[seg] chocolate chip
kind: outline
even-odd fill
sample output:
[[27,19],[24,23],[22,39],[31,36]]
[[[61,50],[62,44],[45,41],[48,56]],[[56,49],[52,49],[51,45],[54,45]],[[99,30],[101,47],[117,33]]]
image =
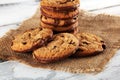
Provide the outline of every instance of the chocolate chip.
[[106,49],[106,45],[104,43],[102,46],[103,49]]
[[62,4],[66,4],[67,2],[71,2],[75,0],[67,0],[63,2],[61,1],[57,1],[57,3]]
[[31,28],[31,30],[34,30],[34,28]]
[[54,45],[51,49],[53,50],[57,48],[58,47]]
[[39,28],[40,31],[44,29],[43,28]]
[[28,43],[26,42],[22,42],[23,45],[26,45]]
[[54,46],[53,49],[57,48],[57,46]]
[[101,43],[104,43],[104,41],[101,41]]
[[44,18],[47,20],[47,17]]
[[82,43],[88,45],[88,43],[86,42],[84,42]]
[[42,20],[42,15],[40,17]]
[[75,20],[78,18],[73,18]]
[[31,37],[31,33],[30,34],[29,32],[28,37]]
[[61,37],[64,37],[64,35],[61,35]]
[[73,45],[76,46],[75,42],[73,42],[72,40],[68,43]]
[[76,53],[78,51],[79,52],[83,52],[83,50],[79,48],[80,49],[77,49]]

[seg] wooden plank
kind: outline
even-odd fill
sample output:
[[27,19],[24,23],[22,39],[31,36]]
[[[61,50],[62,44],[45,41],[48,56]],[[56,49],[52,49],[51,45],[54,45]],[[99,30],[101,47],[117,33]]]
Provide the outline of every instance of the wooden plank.
[[108,6],[119,5],[120,5],[120,0],[81,0],[80,8],[82,9],[89,10],[98,9],[103,8]]
[[19,3],[27,1],[32,1],[30,0],[0,0],[0,5],[9,4]]
[[116,15],[120,16],[120,6],[114,6],[116,7],[107,8],[97,9],[99,10],[90,11],[90,12],[99,14],[100,13],[108,14],[112,15]]
[[38,7],[38,2],[37,4],[33,3],[31,4],[24,4],[14,5],[8,6],[0,7],[0,26],[7,24],[16,23],[17,22],[21,22],[26,19],[30,18],[35,12]]

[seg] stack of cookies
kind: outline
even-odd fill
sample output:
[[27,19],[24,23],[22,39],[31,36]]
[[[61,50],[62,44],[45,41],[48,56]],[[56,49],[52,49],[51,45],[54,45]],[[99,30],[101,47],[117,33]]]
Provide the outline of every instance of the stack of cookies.
[[41,11],[41,20],[40,25],[45,28],[49,28],[56,32],[70,32],[72,33],[77,32],[78,28],[77,30],[78,23],[78,19],[79,9],[78,10],[79,4],[79,0],[42,0],[41,3],[41,9],[40,7]]

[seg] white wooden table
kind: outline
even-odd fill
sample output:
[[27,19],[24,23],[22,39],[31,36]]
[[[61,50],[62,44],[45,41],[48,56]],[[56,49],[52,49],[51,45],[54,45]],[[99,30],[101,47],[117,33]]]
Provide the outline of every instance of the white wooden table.
[[[73,74],[64,72],[49,70],[38,68],[33,68],[27,65],[14,61],[1,62],[0,65],[0,80],[120,80],[120,51],[118,51],[116,55],[112,58],[108,64],[106,65],[105,70],[100,73],[95,75],[96,74]],[[18,26],[22,21],[27,19],[31,17],[35,12],[39,4],[38,0],[0,0],[0,37],[1,37],[6,34],[5,33],[11,29],[16,29]],[[81,0],[81,6],[80,8],[96,14],[102,13],[114,15],[119,15],[120,17],[120,0]]]

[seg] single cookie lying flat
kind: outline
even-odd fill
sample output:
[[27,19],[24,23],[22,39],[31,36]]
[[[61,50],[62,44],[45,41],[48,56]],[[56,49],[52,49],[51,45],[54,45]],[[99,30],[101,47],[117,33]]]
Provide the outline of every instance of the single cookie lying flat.
[[64,26],[55,26],[47,24],[41,21],[40,23],[41,27],[46,28],[48,28],[58,32],[69,31],[67,30],[72,30],[76,27],[78,26],[78,21],[77,21],[74,23],[70,25]]
[[51,29],[41,28],[35,28],[30,30],[29,30],[23,33],[16,36],[15,35],[15,39],[12,41],[13,43],[11,47],[11,49],[17,52],[28,52],[33,50],[37,48],[38,47],[42,46],[46,41],[52,37],[53,33]]
[[77,33],[76,36],[79,40],[80,44],[79,43],[79,47],[75,54],[74,54],[71,56],[77,57],[88,56],[97,54],[101,52],[103,52],[106,47],[106,46],[103,40],[99,37],[95,35],[88,33]]
[[71,6],[61,7],[57,7],[53,6],[55,7],[47,6],[41,6],[41,8],[46,9],[50,11],[59,12],[67,11],[70,12],[75,10],[80,6],[78,5],[74,5],[76,6]]
[[54,36],[52,41],[51,41],[46,45],[42,47],[39,48],[33,52],[33,57],[39,61],[39,62],[44,63],[54,62],[65,58],[71,55],[75,52],[79,45],[79,41],[78,40],[73,34],[67,33],[62,33],[58,34]]
[[69,19],[74,17],[78,15],[79,13],[79,9],[78,8],[73,11],[69,11],[71,12],[67,11],[59,12],[49,11],[46,9],[41,8],[41,14],[45,16],[50,18],[61,19]]
[[73,17],[75,18],[63,20],[50,18],[46,17],[42,15],[41,16],[41,21],[47,24],[49,24],[55,26],[65,26],[75,23],[77,20],[78,22],[78,16]]

